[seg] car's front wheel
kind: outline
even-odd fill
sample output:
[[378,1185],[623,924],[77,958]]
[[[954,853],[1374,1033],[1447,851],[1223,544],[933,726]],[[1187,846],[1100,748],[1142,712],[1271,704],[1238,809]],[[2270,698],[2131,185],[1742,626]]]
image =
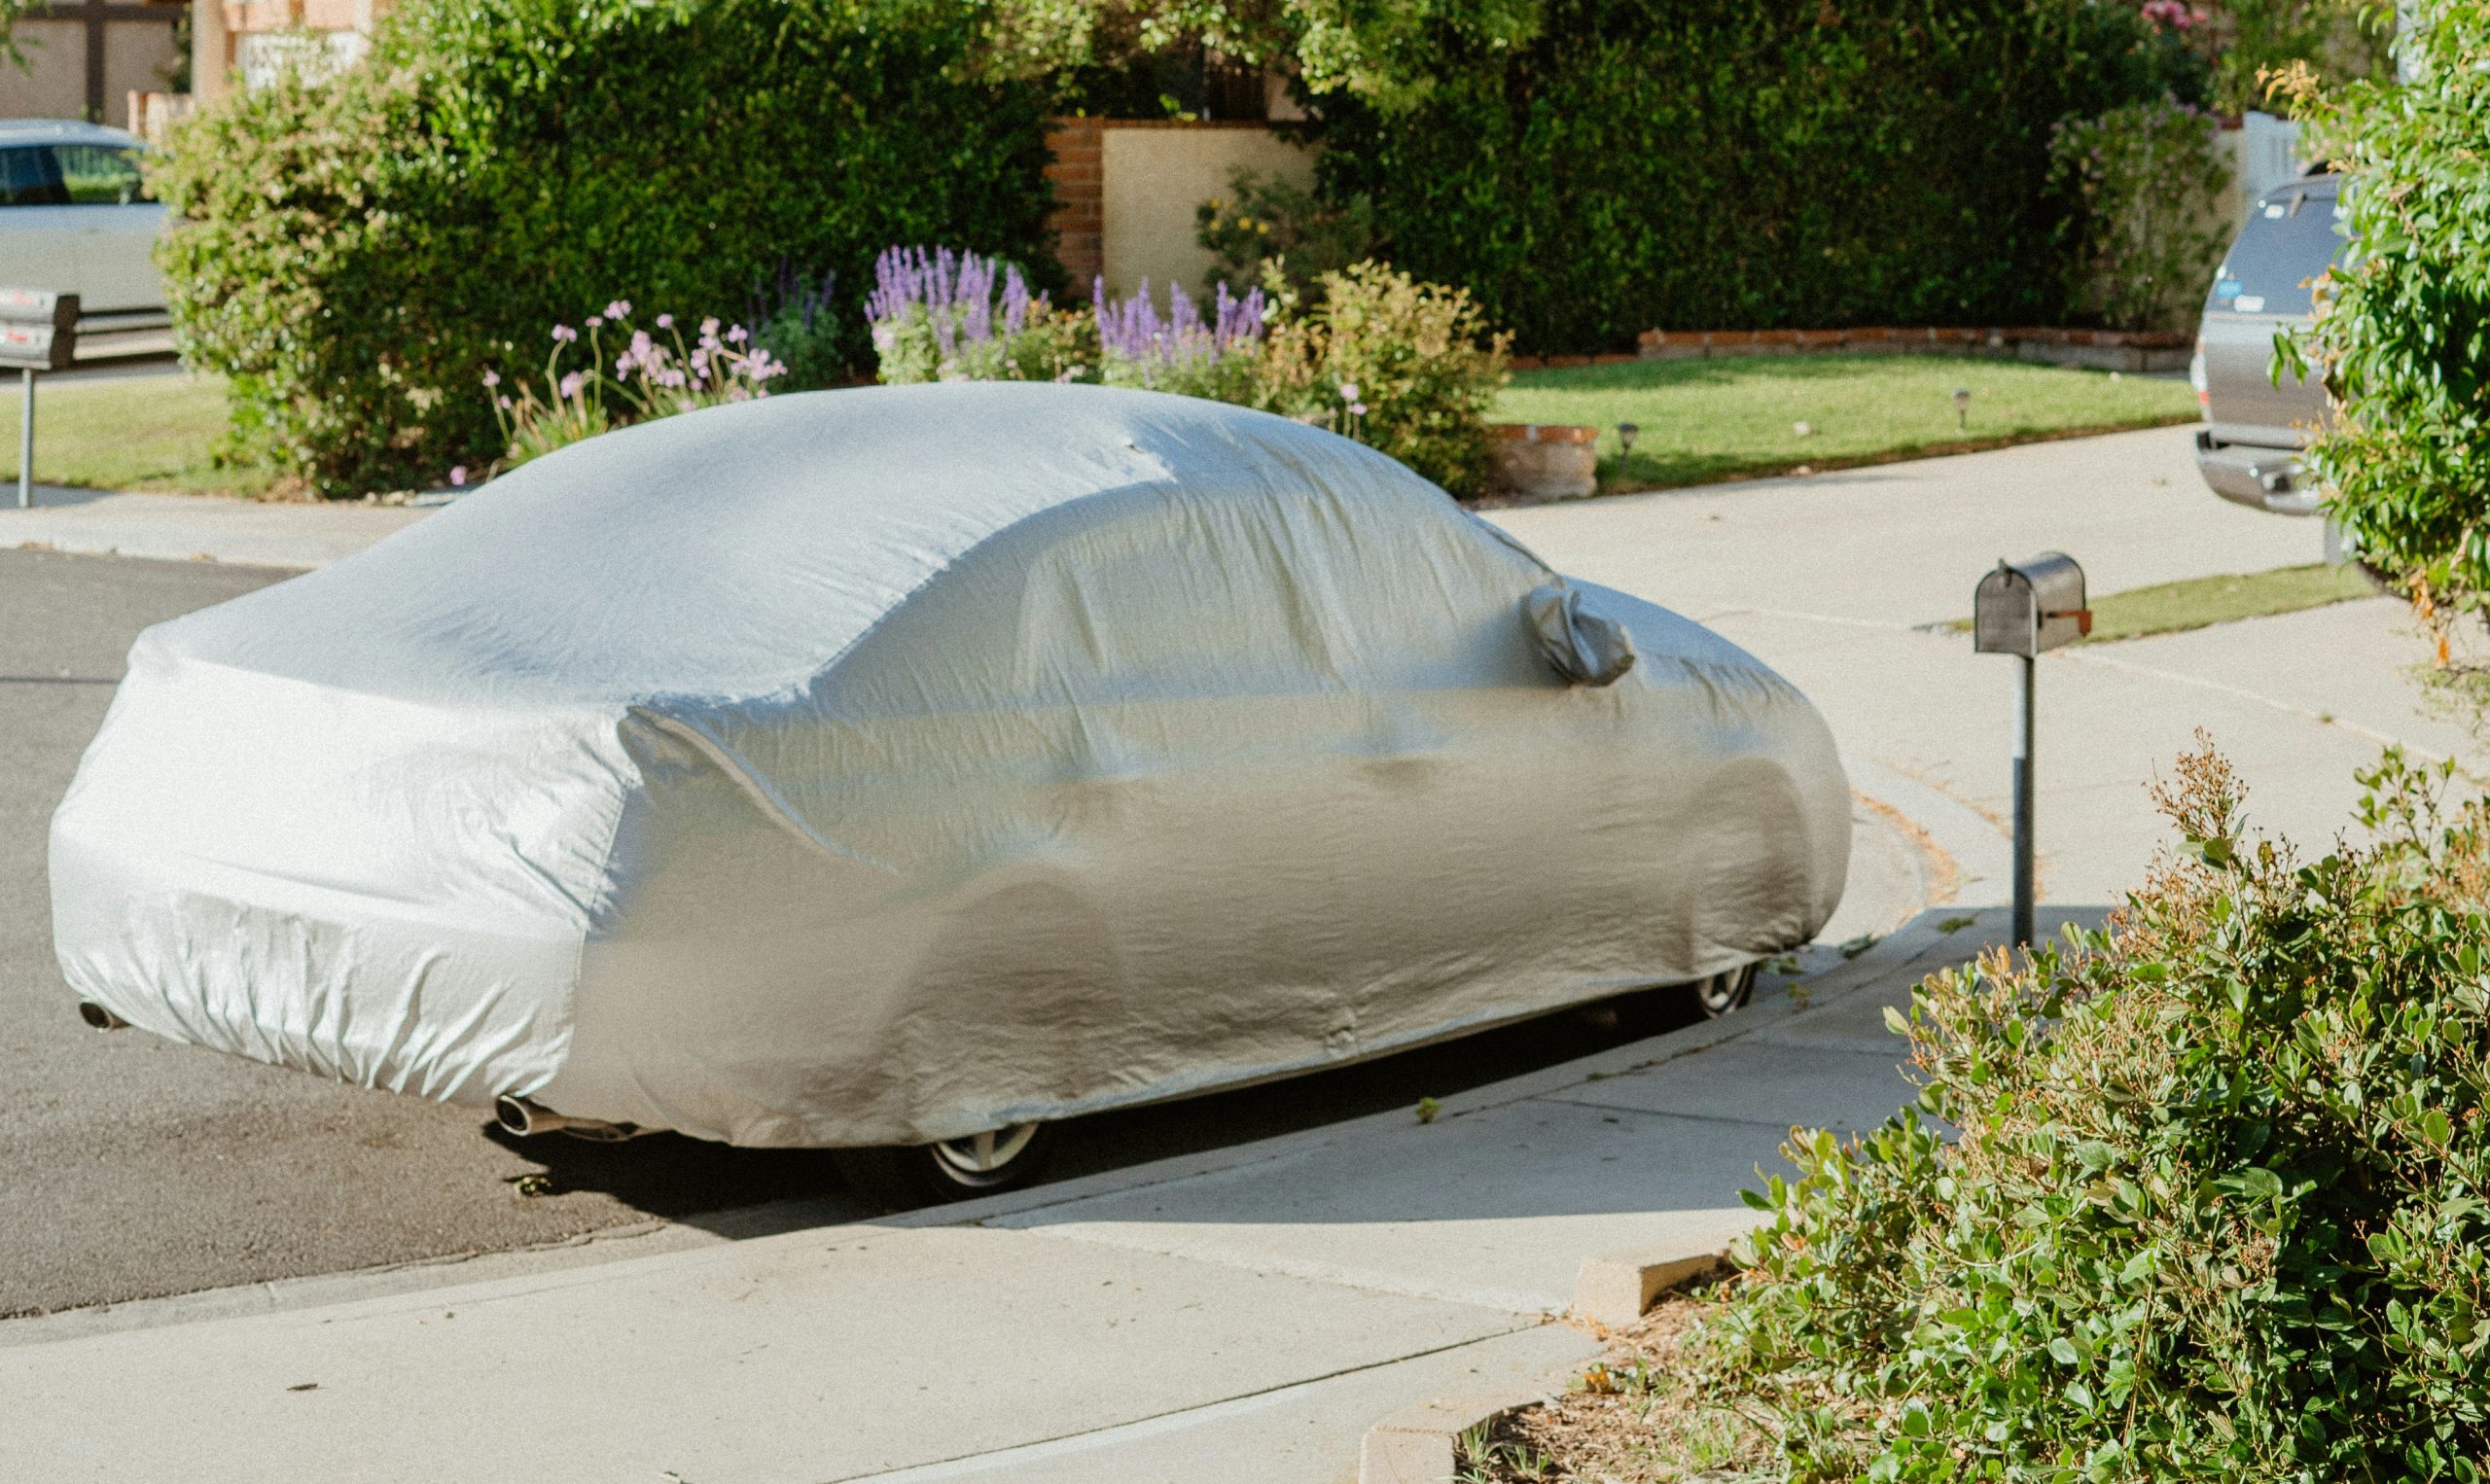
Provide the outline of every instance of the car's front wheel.
[[1057,1135],[1052,1125],[1031,1122],[923,1146],[843,1149],[833,1151],[840,1170],[859,1192],[889,1209],[901,1210],[950,1202],[1018,1188],[1039,1180],[1053,1153]]

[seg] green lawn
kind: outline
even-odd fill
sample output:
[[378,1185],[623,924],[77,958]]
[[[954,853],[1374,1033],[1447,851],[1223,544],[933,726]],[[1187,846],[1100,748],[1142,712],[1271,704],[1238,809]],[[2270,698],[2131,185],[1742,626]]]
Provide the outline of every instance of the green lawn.
[[[87,381],[44,382],[37,391],[36,477],[42,482],[102,488],[262,496],[273,482],[263,471],[218,467],[210,454],[226,426],[222,383],[209,378],[170,373]],[[18,377],[0,381],[0,477],[13,480],[18,471],[21,394]]]
[[[1494,415],[1508,421],[1594,424],[1602,429],[1601,487],[1611,491],[1676,486],[1809,467],[1826,469],[2053,435],[2187,421],[2197,415],[2192,393],[2183,381],[1965,358],[1896,355],[1816,355],[1654,362],[1519,372],[1501,396]],[[217,466],[211,454],[224,428],[223,387],[215,379],[169,374],[45,385],[38,393],[37,477],[48,482],[109,488],[266,495],[273,483],[264,472]],[[17,391],[0,381],[0,479],[17,469]],[[1641,426],[1635,450],[1620,462],[1615,429],[1623,420]],[[1950,393],[1958,386],[1972,390],[1968,428],[1958,429]]]
[[[1516,372],[1495,407],[1497,420],[1598,426],[1602,492],[1679,486],[1810,468],[1821,470],[2053,436],[2192,421],[2199,413],[2192,391],[2183,379],[2111,373],[1975,358],[1910,355],[1824,354],[1654,361]],[[1621,459],[1615,428],[1622,421],[1640,425],[1635,447]],[[1967,418],[1960,427],[1951,395],[1959,387],[1972,392]]]

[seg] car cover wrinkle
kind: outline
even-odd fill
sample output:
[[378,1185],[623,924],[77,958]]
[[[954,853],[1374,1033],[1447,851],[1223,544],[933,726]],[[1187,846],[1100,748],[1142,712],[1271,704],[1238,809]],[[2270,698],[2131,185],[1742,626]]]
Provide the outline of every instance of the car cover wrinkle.
[[677,736],[702,754],[758,805],[765,816],[826,855],[895,873],[897,868],[869,855],[851,849],[823,835],[790,803],[727,744],[696,724],[645,707],[631,707],[630,716],[645,724]]

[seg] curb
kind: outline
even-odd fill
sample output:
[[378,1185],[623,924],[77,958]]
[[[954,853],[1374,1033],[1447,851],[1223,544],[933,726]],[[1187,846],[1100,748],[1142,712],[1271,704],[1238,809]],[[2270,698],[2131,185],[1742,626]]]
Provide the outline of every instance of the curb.
[[1726,1265],[1729,1257],[1725,1248],[1680,1242],[1640,1246],[1584,1258],[1578,1273],[1572,1313],[1578,1318],[1613,1330],[1638,1322],[1663,1291]]
[[[1445,1484],[1460,1468],[1459,1438],[1472,1430],[1489,1426],[1508,1414],[1547,1400],[1558,1388],[1544,1380],[1536,1384],[1436,1400],[1393,1412],[1370,1427],[1361,1443],[1357,1484]],[[1613,1329],[1638,1321],[1662,1291],[1725,1264],[1728,1254],[1722,1249],[1677,1243],[1628,1249],[1584,1258],[1577,1279],[1573,1316]]]

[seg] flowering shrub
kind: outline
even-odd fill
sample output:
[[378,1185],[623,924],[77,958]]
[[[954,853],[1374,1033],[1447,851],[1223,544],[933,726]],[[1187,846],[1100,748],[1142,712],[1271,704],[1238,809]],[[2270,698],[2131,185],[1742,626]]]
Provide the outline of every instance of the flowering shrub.
[[1081,378],[1094,360],[1094,330],[1085,334],[1084,316],[1057,313],[1044,294],[1033,294],[1018,267],[994,257],[936,249],[892,247],[875,262],[875,288],[865,303],[882,382],[905,383],[943,380],[1067,380]]
[[1093,311],[1100,349],[1100,379],[1110,385],[1142,387],[1215,400],[1253,404],[1258,401],[1266,328],[1266,299],[1259,288],[1238,299],[1224,284],[1216,285],[1212,318],[1204,321],[1191,297],[1178,284],[1168,286],[1168,312],[1162,319],[1153,303],[1147,279],[1137,294],[1120,301],[1109,300],[1101,277],[1093,286]]
[[[488,370],[482,378],[508,449],[497,467],[505,470],[622,425],[768,395],[768,383],[787,370],[741,326],[722,327],[715,317],[701,321],[694,342],[688,348],[673,315],[658,314],[654,334],[631,326],[629,301],[618,300],[585,321],[587,330],[586,363],[576,368],[564,365],[582,338],[579,331],[565,324],[552,327],[542,390],[522,383],[504,393],[500,372]],[[609,333],[624,342],[607,370],[604,336]]]
[[2214,115],[2166,99],[2158,102],[2122,105],[2092,119],[2063,122],[2052,134],[2053,181],[2077,194],[2079,253],[2071,296],[2076,309],[2116,329],[2158,331],[2189,330],[2233,228],[2219,209],[2232,171],[2218,147]]
[[1317,421],[1393,456],[1458,496],[1483,491],[1488,462],[1487,417],[1496,394],[1506,382],[1507,335],[1488,332],[1483,316],[1466,290],[1423,283],[1379,263],[1364,263],[1323,277],[1320,308],[1305,312],[1293,293],[1282,292],[1264,355],[1257,403],[1277,411]]
[[1182,287],[1171,286],[1162,315],[1148,290],[1115,300],[1098,279],[1086,309],[1060,310],[1027,289],[1012,266],[974,254],[893,248],[877,264],[877,288],[866,306],[885,383],[952,379],[1051,379],[1146,388],[1252,406],[1331,428],[1388,453],[1458,496],[1477,493],[1486,482],[1488,407],[1505,379],[1506,336],[1491,334],[1466,291],[1418,282],[1381,264],[1366,263],[1321,277],[1311,303],[1271,271],[1264,286],[1238,297],[1217,284],[1208,319]]

